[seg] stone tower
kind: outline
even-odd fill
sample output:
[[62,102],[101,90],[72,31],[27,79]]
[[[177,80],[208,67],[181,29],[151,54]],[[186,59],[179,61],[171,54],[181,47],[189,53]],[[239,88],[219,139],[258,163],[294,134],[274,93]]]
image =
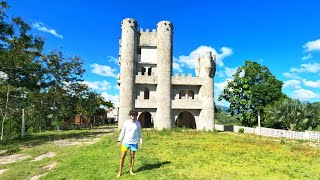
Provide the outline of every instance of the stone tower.
[[135,75],[134,77],[135,67],[135,60],[137,44],[137,31],[136,29],[138,25],[134,19],[127,18],[122,21],[122,35],[120,45],[120,52],[121,56],[119,56],[119,62],[121,66],[120,71],[120,77],[121,81],[120,90],[120,96],[119,111],[119,117],[120,121],[118,121],[118,124],[121,128],[123,124],[123,119],[127,119],[129,111],[134,108],[134,99],[133,93],[134,87],[134,83]]
[[203,57],[199,57],[199,55],[196,59],[195,66],[196,76],[199,76],[201,79],[202,85],[200,89],[200,94],[202,101],[202,109],[200,113],[198,130],[199,129],[208,130],[210,130],[214,129],[214,123],[213,123],[207,120],[209,119],[213,119],[214,120],[214,88],[213,89],[214,85],[213,79],[215,74],[216,69],[215,56],[213,60],[213,58],[211,52],[206,52],[205,56]]
[[171,22],[167,21],[162,21],[157,24],[157,69],[159,73],[158,74],[157,94],[160,94],[157,97],[157,108],[156,119],[162,119],[162,121],[155,121],[153,126],[157,129],[162,129],[166,128],[167,129],[172,127],[171,118],[172,120],[171,111],[171,87],[172,65],[172,58],[173,54],[172,41],[172,32],[173,28]]
[[152,127],[159,130],[164,129],[169,129],[176,126],[181,127],[187,127],[202,130],[214,130],[214,112],[213,89],[213,80],[215,73],[215,58],[209,51],[205,56],[196,58],[195,65],[196,77],[192,77],[191,74],[172,75],[173,45],[173,26],[171,22],[167,21],[162,21],[157,24],[157,29],[149,30],[149,29],[137,31],[137,22],[133,19],[127,18],[122,21],[122,34],[120,42],[119,60],[120,72],[118,83],[120,86],[120,96],[118,126],[119,130],[122,126],[124,121],[129,119],[128,113],[132,109],[136,109],[139,113],[138,119],[143,127]]

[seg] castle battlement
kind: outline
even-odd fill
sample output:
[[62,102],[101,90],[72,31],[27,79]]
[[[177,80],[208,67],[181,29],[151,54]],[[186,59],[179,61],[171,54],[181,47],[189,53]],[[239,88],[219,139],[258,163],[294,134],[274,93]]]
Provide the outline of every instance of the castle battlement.
[[178,74],[180,73],[175,73],[175,75],[173,77],[177,78],[182,77],[183,78],[188,77],[186,78],[192,78],[192,76],[193,78],[192,73],[188,73],[186,77],[186,74],[185,73],[181,73],[181,75]]
[[200,77],[196,77],[192,76],[193,75],[191,73],[188,73],[187,77],[185,73],[182,73],[180,76],[177,72],[174,77],[173,75],[171,79],[172,80],[172,84],[179,85],[201,85],[201,81],[202,82]]
[[150,29],[146,29],[140,28],[140,32],[138,33],[140,33],[139,42],[139,46],[156,46],[157,44],[156,38],[157,36],[157,31],[158,30],[154,29],[153,28],[151,32]]
[[147,28],[147,29],[140,28],[140,33],[156,33],[157,31],[156,29],[152,29],[150,32],[150,29]]
[[157,84],[158,80],[157,82],[157,75],[156,77],[154,73],[151,73],[151,75],[147,75],[147,74],[142,75],[141,71],[140,73],[139,71],[138,73],[135,77],[135,83],[138,84]]

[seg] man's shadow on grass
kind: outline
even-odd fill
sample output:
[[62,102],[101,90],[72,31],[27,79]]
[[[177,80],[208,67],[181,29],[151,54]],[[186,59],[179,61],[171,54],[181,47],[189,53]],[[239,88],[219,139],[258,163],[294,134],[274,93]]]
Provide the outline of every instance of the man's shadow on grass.
[[164,161],[166,162],[161,162],[153,164],[147,164],[140,167],[135,171],[137,172],[143,171],[150,170],[159,168],[163,165],[172,163],[169,161]]

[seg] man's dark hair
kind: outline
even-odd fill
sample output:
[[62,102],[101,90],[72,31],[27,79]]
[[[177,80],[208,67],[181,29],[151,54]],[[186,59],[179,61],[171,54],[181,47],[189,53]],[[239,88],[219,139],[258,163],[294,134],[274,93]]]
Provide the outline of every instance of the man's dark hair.
[[138,116],[138,112],[134,110],[131,110],[129,113],[129,115],[136,116]]

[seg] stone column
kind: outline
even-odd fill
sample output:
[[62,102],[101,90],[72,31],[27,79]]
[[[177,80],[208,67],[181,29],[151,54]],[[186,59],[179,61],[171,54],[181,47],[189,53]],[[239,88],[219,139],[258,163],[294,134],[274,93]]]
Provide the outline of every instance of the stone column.
[[135,60],[137,44],[137,23],[135,19],[127,18],[122,21],[122,34],[120,48],[121,53],[119,58],[120,64],[120,98],[119,109],[118,128],[119,131],[122,127],[124,121],[129,119],[129,115],[130,110],[134,108],[134,93],[135,69]]
[[158,78],[157,91],[156,89],[157,95],[157,105],[156,118],[154,124],[155,129],[168,129],[172,128],[173,124],[171,108],[171,86],[172,66],[173,44],[173,27],[171,22],[167,21],[162,21],[157,24],[157,72]]

